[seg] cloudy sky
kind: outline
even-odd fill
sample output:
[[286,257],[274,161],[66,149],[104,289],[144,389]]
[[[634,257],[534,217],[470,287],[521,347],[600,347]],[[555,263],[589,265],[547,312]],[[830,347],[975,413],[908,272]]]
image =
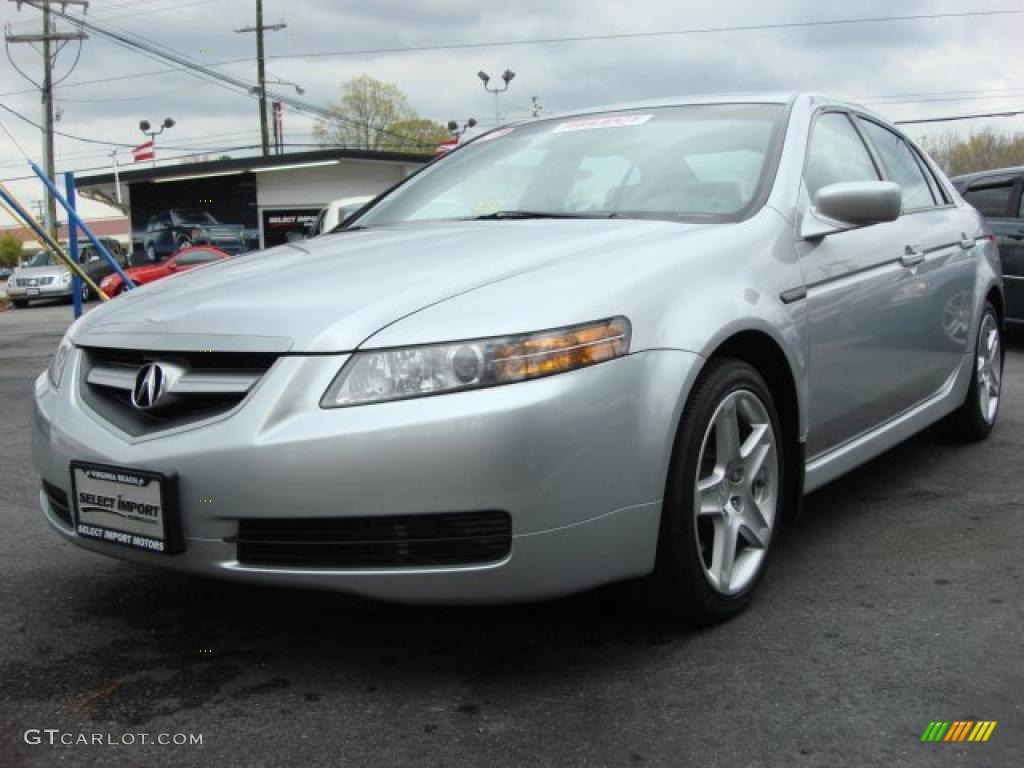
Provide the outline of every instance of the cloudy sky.
[[[304,101],[324,106],[337,96],[339,83],[363,73],[398,84],[421,115],[441,121],[475,116],[485,126],[494,122],[494,104],[475,75],[481,68],[496,77],[508,67],[517,75],[501,104],[506,119],[526,117],[534,94],[548,113],[588,106],[689,93],[764,90],[818,90],[856,99],[893,120],[1024,108],[1024,59],[1020,55],[1024,14],[929,19],[555,43],[372,54],[351,52],[370,49],[437,46],[874,17],[1024,9],[1024,0],[857,0],[839,5],[806,0],[736,0],[719,4],[689,0],[320,0],[265,0],[265,23],[287,22],[287,29],[266,34],[269,78],[295,82],[305,89]],[[58,87],[59,130],[87,138],[128,143],[139,141],[138,120],[173,117],[178,124],[157,140],[174,153],[214,151],[259,143],[256,103],[251,97],[199,79],[95,36],[84,43],[75,71]],[[255,79],[254,36],[232,31],[255,22],[255,0],[95,0],[87,16],[106,26],[136,34],[246,80]],[[6,60],[0,58],[0,103],[31,120],[40,122],[39,95]],[[84,172],[109,166],[108,147],[58,137],[58,168]],[[963,132],[989,124],[1006,131],[1024,131],[1024,119],[1017,117],[908,128],[912,136],[953,128]],[[40,31],[40,12],[3,1],[0,14],[16,34]],[[40,142],[37,129],[0,110],[0,121],[37,162]],[[26,163],[6,134],[0,133],[0,179],[24,176]],[[311,118],[289,110],[285,116],[285,138],[296,149],[313,141]],[[12,46],[14,60],[26,73],[39,76],[42,58],[27,45]],[[41,198],[37,182],[16,181],[11,184],[24,202]],[[60,55],[56,74],[63,75],[75,59],[74,43]],[[131,158],[121,149],[122,164]]]

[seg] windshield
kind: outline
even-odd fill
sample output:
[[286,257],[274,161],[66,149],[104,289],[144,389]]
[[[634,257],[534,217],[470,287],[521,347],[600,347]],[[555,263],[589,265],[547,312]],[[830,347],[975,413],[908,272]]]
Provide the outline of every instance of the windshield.
[[176,225],[203,225],[218,224],[217,220],[210,214],[205,211],[194,209],[177,209],[172,211],[172,217]]
[[742,218],[755,203],[773,165],[784,106],[780,104],[726,104],[673,107],[599,114],[561,120],[545,120],[505,128],[487,134],[416,175],[355,221],[358,226],[377,226],[420,220],[498,218],[532,216],[688,219],[729,221]]
[[58,264],[58,257],[53,253],[46,251],[40,251],[33,256],[26,264],[27,267],[36,267],[49,266]]

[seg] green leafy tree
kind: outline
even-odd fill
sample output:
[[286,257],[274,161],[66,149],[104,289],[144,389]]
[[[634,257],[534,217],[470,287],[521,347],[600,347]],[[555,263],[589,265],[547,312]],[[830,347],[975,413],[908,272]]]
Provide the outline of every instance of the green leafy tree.
[[18,238],[13,235],[8,233],[0,237],[0,265],[3,265],[12,267],[17,266],[22,255],[23,248],[22,243]]
[[954,176],[974,172],[1013,166],[1024,165],[1024,133],[1009,135],[999,132],[990,126],[964,137],[952,131],[936,137],[923,139],[921,145],[949,176]]
[[452,137],[446,126],[438,122],[422,118],[396,122],[390,128],[391,138],[394,142],[392,148],[416,152],[433,151],[439,143]]
[[329,106],[329,115],[319,118],[314,128],[314,134],[322,143],[371,150],[396,149],[410,149],[418,144],[437,145],[435,139],[444,128],[438,124],[420,118],[412,108],[403,92],[394,84],[380,81],[364,74],[342,84],[340,99]]

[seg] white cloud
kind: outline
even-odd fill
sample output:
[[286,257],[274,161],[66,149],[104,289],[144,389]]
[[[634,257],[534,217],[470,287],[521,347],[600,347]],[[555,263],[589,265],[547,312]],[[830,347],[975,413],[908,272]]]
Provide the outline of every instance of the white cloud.
[[[524,117],[535,94],[549,113],[594,105],[696,92],[811,89],[858,97],[1014,88],[1022,90],[969,101],[876,105],[876,110],[893,119],[993,111],[1024,105],[1024,66],[1019,55],[1019,15],[864,24],[364,56],[271,59],[267,66],[274,76],[302,84],[307,102],[323,104],[336,97],[340,82],[364,72],[402,87],[420,113],[441,121],[472,116],[493,122],[493,103],[475,76],[479,68],[496,75],[509,66],[518,74],[502,101],[507,117]],[[266,22],[287,21],[287,29],[266,35],[269,55],[743,25],[837,18],[957,12],[1011,7],[993,1],[980,6],[932,0],[870,0],[834,7],[809,0],[739,0],[718,4],[656,0],[530,0],[473,2],[469,0],[265,0]],[[129,143],[139,141],[138,119],[173,116],[178,124],[161,138],[165,146],[232,145],[258,142],[257,110],[252,99],[177,73],[83,85],[73,84],[165,67],[95,36],[85,43],[77,71],[57,93],[65,115],[57,128],[79,135]],[[94,1],[89,14],[203,61],[216,62],[253,56],[254,38],[232,32],[253,22],[253,4],[248,0],[154,0],[150,4]],[[11,93],[31,89],[8,64],[0,65],[0,101],[35,122],[40,120],[38,93]],[[59,166],[83,169],[105,164],[106,148],[59,139]],[[0,120],[38,158],[38,131],[2,112]],[[3,2],[0,13],[23,31],[38,23],[38,11]],[[22,176],[23,160],[6,140],[0,150],[0,177]],[[310,118],[288,112],[284,123],[288,141],[309,141]],[[39,70],[39,57],[24,45],[13,51],[23,67]],[[912,135],[951,129],[965,130],[982,123],[954,123],[911,131]],[[254,78],[254,64],[245,61],[224,69],[245,78]],[[25,199],[41,196],[32,182],[16,186]],[[1024,119],[996,121],[1000,128],[1024,130]]]

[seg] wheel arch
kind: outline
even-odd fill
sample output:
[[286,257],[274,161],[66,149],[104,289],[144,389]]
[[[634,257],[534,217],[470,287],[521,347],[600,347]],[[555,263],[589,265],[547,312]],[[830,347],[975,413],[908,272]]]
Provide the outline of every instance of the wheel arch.
[[1001,289],[998,284],[993,283],[988,289],[985,295],[985,301],[991,303],[994,307],[997,313],[998,320],[1001,327],[1005,327],[1006,316],[1005,313],[1005,300]]
[[805,464],[805,413],[798,385],[798,375],[794,371],[793,365],[780,343],[769,333],[756,329],[745,329],[736,332],[720,342],[707,357],[707,360],[726,358],[739,359],[749,364],[757,370],[765,380],[773,397],[784,434],[785,458],[788,480],[788,488],[782,508],[794,520],[799,514],[802,499]]

